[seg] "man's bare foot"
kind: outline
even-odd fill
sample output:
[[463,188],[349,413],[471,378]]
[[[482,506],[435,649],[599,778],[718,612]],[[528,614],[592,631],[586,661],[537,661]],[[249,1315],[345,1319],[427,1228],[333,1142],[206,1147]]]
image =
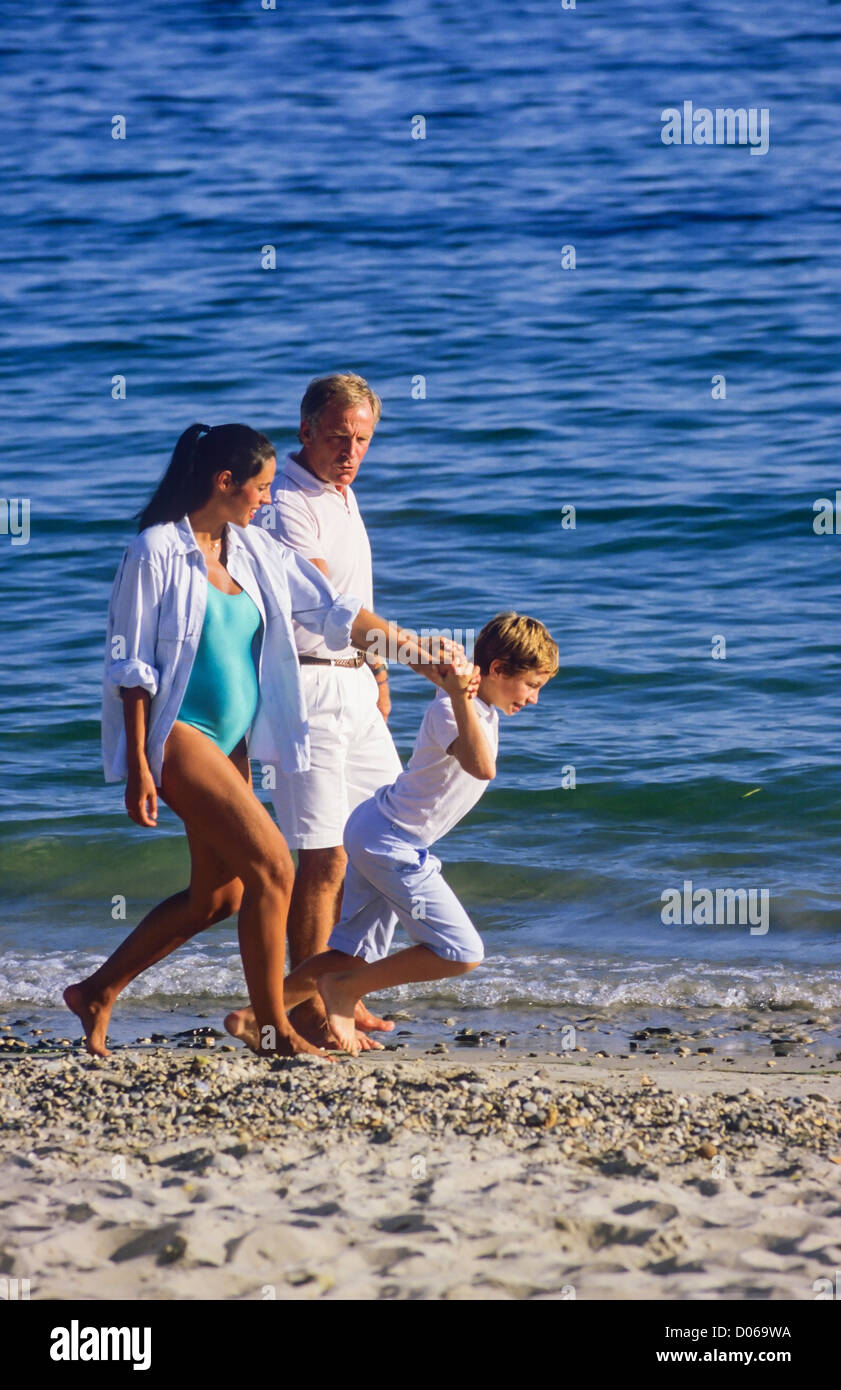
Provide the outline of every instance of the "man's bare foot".
[[372,1014],[367,1008],[363,1000],[359,1000],[354,1011],[354,1019],[357,1030],[362,1032],[381,1031],[390,1031],[394,1029],[395,1025],[393,1021],[385,1020]]
[[360,1037],[354,1025],[354,1009],[357,999],[355,989],[347,984],[345,977],[332,973],[321,978],[319,982],[319,992],[324,1003],[330,1028],[342,1049],[355,1056],[361,1051]]
[[224,1026],[227,1032],[233,1037],[243,1040],[249,1048],[255,1052],[259,1050],[259,1036],[254,1009],[250,1005],[243,1009],[233,1011],[224,1018]]
[[76,1014],[83,1026],[88,1054],[105,1058],[110,1055],[106,1045],[106,1038],[112,1003],[90,997],[86,993],[84,981],[68,986],[63,995],[64,1001],[70,1010]]

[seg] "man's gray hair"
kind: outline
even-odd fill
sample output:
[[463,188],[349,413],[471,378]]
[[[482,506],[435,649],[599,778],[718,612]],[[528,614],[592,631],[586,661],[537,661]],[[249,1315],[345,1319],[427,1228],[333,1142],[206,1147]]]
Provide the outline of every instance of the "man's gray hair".
[[301,423],[308,422],[314,429],[321,414],[328,404],[336,401],[345,406],[353,406],[364,402],[371,406],[375,427],[380,418],[383,403],[362,376],[354,373],[338,373],[312,380],[308,386],[301,403]]

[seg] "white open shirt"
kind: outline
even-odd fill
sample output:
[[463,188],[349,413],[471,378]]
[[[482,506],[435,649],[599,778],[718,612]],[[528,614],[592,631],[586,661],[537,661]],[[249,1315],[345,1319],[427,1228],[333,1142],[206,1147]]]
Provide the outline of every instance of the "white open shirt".
[[[106,782],[116,782],[127,776],[125,728],[119,688],[141,687],[151,694],[146,752],[154,780],[160,786],[164,744],[181,707],[203,627],[207,597],[207,566],[186,515],[181,521],[148,527],[125,550],[112,590],[108,617],[102,711],[102,747]],[[327,649],[343,652],[348,646],[352,622],[362,605],[361,600],[338,592],[317,568],[258,528],[227,525],[227,571],[256,604],[264,625],[258,671],[259,699],[256,715],[248,735],[248,755],[262,762],[275,763],[284,771],[307,771],[310,764],[308,725],[292,625],[294,621],[323,637]]]

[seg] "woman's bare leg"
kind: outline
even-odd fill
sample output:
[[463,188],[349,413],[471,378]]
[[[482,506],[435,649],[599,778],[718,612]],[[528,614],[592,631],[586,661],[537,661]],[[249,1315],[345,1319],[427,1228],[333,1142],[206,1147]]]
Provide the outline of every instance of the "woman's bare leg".
[[142,972],[165,957],[205,928],[237,913],[242,899],[243,886],[240,880],[232,877],[230,871],[213,849],[188,831],[191,856],[191,887],[168,898],[151,910],[132,932],[91,976],[66,988],[63,997],[69,1008],[79,1017],[85,1030],[87,1051],[92,1055],[107,1056],[106,1037],[112,1008],[121,991]]
[[[95,974],[65,990],[65,1002],[81,1019],[86,1035],[88,1052],[106,1057],[105,1039],[112,1006],[121,990],[142,971],[162,959],[201,930],[236,913],[240,909],[244,891],[242,880],[232,874],[226,845],[223,852],[207,840],[200,828],[184,817],[181,809],[170,801],[165,787],[162,795],[185,822],[192,860],[190,888],[156,906]],[[228,758],[203,734],[180,723],[176,727],[192,736],[187,754],[197,766],[207,757],[217,769],[223,760],[226,783],[233,772],[232,792],[249,797],[255,806],[261,805],[251,791],[250,768],[243,743]],[[280,856],[289,855],[280,832],[276,830]],[[170,790],[179,801],[176,772]],[[165,770],[172,744],[172,733],[166,747]]]
[[265,807],[246,785],[228,758],[200,732],[177,720],[167,740],[162,775],[162,792],[168,804],[198,836],[224,859],[244,885],[239,917],[239,943],[247,986],[256,1017],[261,1053],[287,1055],[302,1052],[324,1055],[296,1035],[285,1014],[283,986],[286,946],[286,921],[294,874],[292,861],[286,842]]

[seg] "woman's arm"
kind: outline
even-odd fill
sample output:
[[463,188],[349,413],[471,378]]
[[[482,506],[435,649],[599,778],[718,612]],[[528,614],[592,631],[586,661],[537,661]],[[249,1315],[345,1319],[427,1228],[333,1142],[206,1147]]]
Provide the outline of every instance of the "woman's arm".
[[130,818],[141,826],[152,828],[157,826],[157,792],[145,752],[148,726],[150,699],[149,692],[140,686],[121,688],[119,692],[123,702],[123,712],[126,736],[127,780],[125,803]]

